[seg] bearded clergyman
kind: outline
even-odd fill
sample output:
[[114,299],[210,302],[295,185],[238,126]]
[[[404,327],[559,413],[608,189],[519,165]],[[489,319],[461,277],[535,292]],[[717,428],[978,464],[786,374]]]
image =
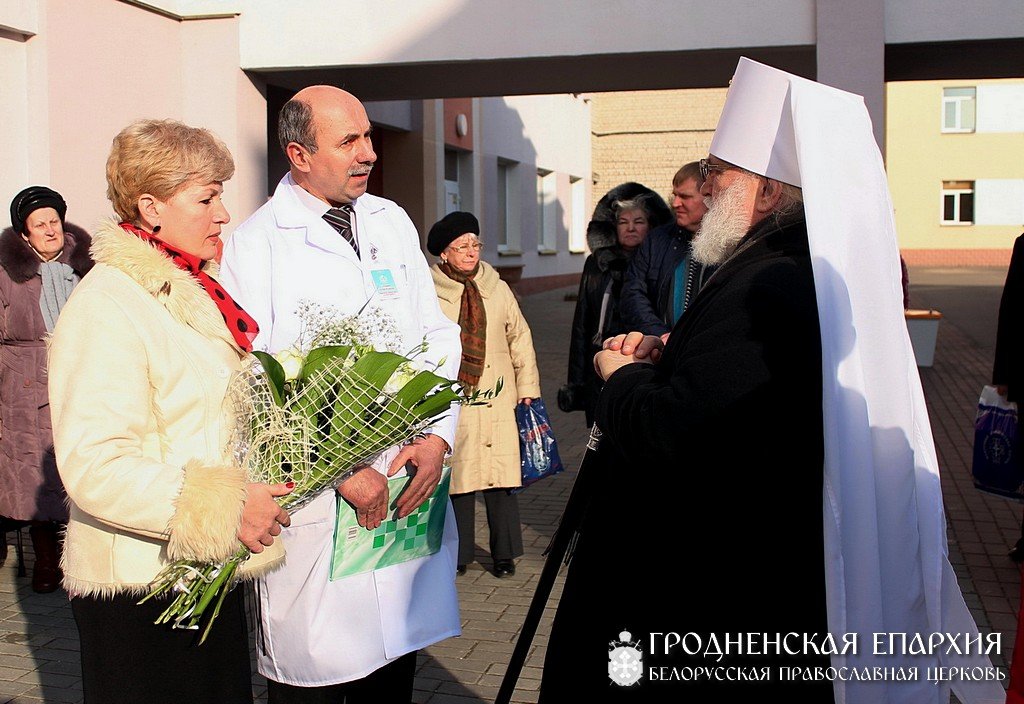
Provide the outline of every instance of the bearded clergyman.
[[[581,701],[835,702],[865,704],[949,702],[950,685],[963,702],[1002,702],[1001,686],[970,675],[936,683],[926,677],[931,667],[992,668],[981,648],[961,648],[967,637],[982,643],[946,557],[945,528],[935,455],[920,383],[903,318],[895,234],[884,169],[862,98],[742,58],[738,66],[707,158],[701,161],[702,191],[709,209],[694,240],[693,257],[717,269],[676,324],[665,348],[657,337],[635,333],[610,340],[594,361],[605,383],[594,417],[603,434],[595,461],[588,464],[589,504],[578,537],[549,641],[539,702]],[[961,633],[959,647],[912,647],[915,637]],[[900,636],[878,643],[876,633]]]

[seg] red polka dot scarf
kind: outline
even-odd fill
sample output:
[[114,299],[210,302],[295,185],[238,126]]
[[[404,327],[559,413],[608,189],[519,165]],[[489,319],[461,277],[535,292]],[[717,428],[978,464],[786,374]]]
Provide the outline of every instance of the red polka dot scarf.
[[119,225],[127,231],[139,237],[167,255],[177,267],[188,272],[198,280],[219,310],[229,331],[240,348],[248,352],[252,352],[252,344],[259,331],[257,323],[228,293],[220,284],[200,268],[203,262],[200,258],[171,247],[152,234],[140,229],[129,223],[124,222]]

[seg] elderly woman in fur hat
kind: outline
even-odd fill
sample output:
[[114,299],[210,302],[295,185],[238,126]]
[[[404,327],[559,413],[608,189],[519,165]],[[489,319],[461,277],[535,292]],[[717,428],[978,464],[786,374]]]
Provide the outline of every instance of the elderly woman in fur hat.
[[[0,371],[0,516],[9,521],[29,522],[35,557],[32,578],[32,590],[43,594],[56,590],[60,585],[58,529],[68,518],[65,492],[54,461],[50,415],[46,384],[46,352],[44,339],[51,331],[73,288],[93,265],[89,255],[90,237],[84,230],[65,221],[67,206],[61,194],[44,186],[32,186],[15,195],[10,207],[12,226],[0,233],[0,345],[4,359]],[[6,540],[0,540],[0,564],[7,558]]]
[[92,251],[97,265],[75,291],[56,326],[51,344],[49,383],[57,464],[71,503],[62,567],[80,637],[84,693],[86,703],[173,702],[214,703],[251,701],[251,675],[242,589],[229,594],[203,648],[195,646],[196,632],[153,624],[169,602],[159,599],[136,604],[160,571],[170,562],[181,558],[215,561],[226,559],[243,543],[255,554],[243,567],[249,574],[281,560],[283,553],[274,538],[290,520],[273,498],[290,492],[291,486],[248,483],[245,470],[235,464],[225,443],[230,420],[224,401],[229,382],[257,335],[256,322],[219,286],[214,259],[221,230],[230,218],[222,202],[223,183],[233,175],[234,163],[225,145],[210,132],[170,120],[147,120],[131,124],[115,137],[107,165],[108,196],[118,217],[95,231]]

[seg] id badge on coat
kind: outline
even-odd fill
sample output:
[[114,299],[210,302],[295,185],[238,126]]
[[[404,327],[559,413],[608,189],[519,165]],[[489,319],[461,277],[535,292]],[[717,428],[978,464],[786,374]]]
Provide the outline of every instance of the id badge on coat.
[[[397,564],[437,553],[442,545],[451,473],[451,467],[445,464],[442,468],[442,477],[430,498],[411,514],[402,519],[390,518],[372,531],[359,526],[355,510],[339,496],[337,502],[337,511],[330,576],[331,581]],[[398,497],[412,478],[406,475],[388,479],[389,497]]]
[[382,269],[371,269],[371,275],[377,299],[382,300],[395,300],[399,298],[400,294],[399,288],[393,270],[389,268]]

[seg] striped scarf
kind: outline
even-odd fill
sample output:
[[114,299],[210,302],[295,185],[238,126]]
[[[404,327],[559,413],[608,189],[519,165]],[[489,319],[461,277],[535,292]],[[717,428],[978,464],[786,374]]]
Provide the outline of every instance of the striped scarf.
[[458,322],[461,330],[462,356],[458,380],[470,386],[477,386],[483,373],[486,347],[486,313],[479,290],[473,279],[479,271],[479,264],[468,274],[458,271],[447,262],[439,264],[440,270],[453,280],[463,284],[463,289]]

